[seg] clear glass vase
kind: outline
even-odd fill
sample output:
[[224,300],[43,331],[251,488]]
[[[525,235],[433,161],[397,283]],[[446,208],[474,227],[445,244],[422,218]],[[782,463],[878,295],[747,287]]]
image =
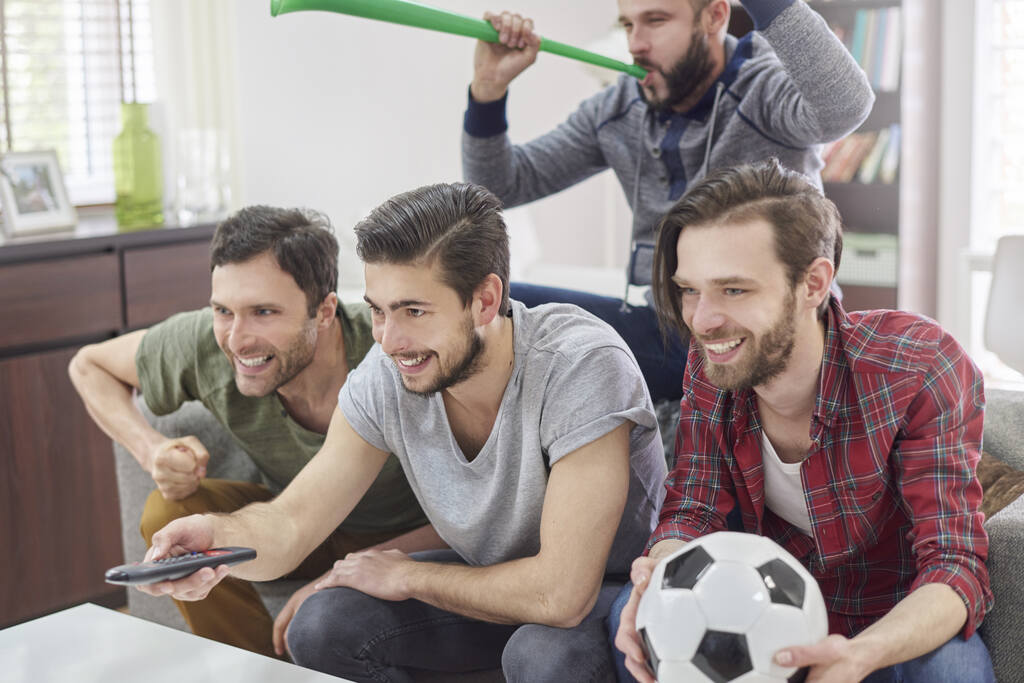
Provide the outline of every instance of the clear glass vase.
[[133,103],[122,103],[122,130],[113,141],[113,153],[117,224],[122,230],[133,230],[159,226],[164,223],[163,206],[163,181],[160,138],[148,127],[147,104]]

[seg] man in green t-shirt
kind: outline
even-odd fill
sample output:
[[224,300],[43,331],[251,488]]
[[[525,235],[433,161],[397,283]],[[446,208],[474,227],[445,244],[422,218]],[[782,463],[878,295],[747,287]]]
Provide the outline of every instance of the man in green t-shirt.
[[[230,512],[248,504],[271,499],[286,486],[321,447],[347,373],[360,362],[373,343],[369,310],[365,303],[340,305],[336,294],[338,246],[326,217],[312,212],[257,206],[240,210],[217,227],[211,247],[211,307],[178,314],[152,327],[83,348],[70,363],[70,377],[97,425],[132,454],[157,484],[145,506],[141,527],[148,544],[153,533],[173,519],[195,513]],[[334,561],[364,547],[396,548],[406,552],[445,546],[425,518],[396,459],[392,457],[359,504],[330,537],[299,566],[294,575],[310,579],[330,570]],[[294,594],[274,623],[250,583],[235,579],[223,582],[202,601],[176,603],[195,634],[268,655],[283,654],[283,632],[299,604],[311,593],[313,583]],[[139,390],[155,415],[171,413],[189,400],[199,400],[233,436],[258,467],[265,484],[205,478],[209,452],[195,436],[168,438],[152,428],[133,402],[134,389]]]

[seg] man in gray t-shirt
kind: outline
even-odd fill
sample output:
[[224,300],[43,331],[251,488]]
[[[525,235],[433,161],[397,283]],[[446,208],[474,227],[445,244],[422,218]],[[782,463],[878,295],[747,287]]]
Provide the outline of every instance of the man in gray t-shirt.
[[[394,452],[429,520],[451,550],[406,555],[398,551],[357,552],[338,562],[296,613],[286,637],[294,662],[351,680],[411,680],[411,668],[450,672],[503,667],[507,680],[615,680],[604,620],[634,557],[641,551],[661,505],[666,466],[650,397],[634,357],[609,326],[573,305],[551,305],[530,309],[508,299],[508,238],[497,198],[478,185],[430,185],[395,197],[373,211],[356,229],[376,345],[346,381],[323,448],[276,500],[226,516],[204,516],[175,521],[156,534],[148,559],[163,557],[174,547],[196,550],[228,545],[255,546],[258,557],[229,571],[251,580],[277,577],[348,514],[389,454]],[[143,589],[184,599],[199,599],[230,570],[224,566]]]
[[645,550],[643,533],[648,529],[664,491],[665,465],[654,417],[635,361],[622,340],[605,324],[576,306],[551,304],[531,309],[511,300],[514,358],[510,377],[501,395],[493,428],[475,457],[467,457],[449,426],[444,398],[440,392],[425,396],[407,391],[394,361],[376,345],[339,393],[339,408],[350,425],[367,443],[397,456],[420,503],[442,539],[470,565],[485,566],[538,554],[541,543],[541,519],[550,470],[561,460],[628,421],[636,425],[630,432],[629,494],[606,565],[606,574],[628,574],[631,561]]

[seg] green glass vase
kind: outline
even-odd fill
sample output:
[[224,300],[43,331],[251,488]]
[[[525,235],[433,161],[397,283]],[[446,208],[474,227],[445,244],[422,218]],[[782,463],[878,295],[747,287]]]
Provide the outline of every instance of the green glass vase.
[[163,225],[163,183],[160,138],[148,127],[147,104],[133,103],[122,103],[122,130],[113,141],[114,178],[116,199],[115,210],[118,225],[121,230],[135,230]]

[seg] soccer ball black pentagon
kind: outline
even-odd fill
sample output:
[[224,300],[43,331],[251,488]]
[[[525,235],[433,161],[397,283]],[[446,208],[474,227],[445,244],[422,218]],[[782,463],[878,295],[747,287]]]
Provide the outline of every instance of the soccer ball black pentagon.
[[794,557],[769,538],[746,533],[718,532],[694,540],[658,564],[639,604],[636,626],[648,656],[648,662],[660,683],[705,682],[765,683],[787,681],[797,669],[777,666],[772,661],[773,654],[784,647],[814,643],[827,636],[827,613],[819,587],[811,575]]

